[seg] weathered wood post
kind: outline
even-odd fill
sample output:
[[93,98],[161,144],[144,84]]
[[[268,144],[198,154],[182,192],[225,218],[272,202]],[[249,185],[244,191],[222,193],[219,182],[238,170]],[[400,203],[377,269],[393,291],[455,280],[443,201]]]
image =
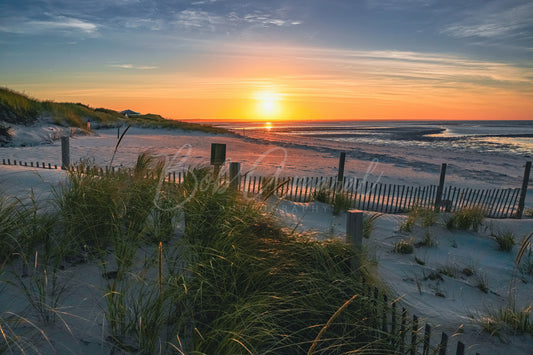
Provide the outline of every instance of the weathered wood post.
[[436,195],[435,203],[434,208],[436,212],[440,212],[440,208],[442,203],[442,197],[444,188],[445,178],[447,165],[448,164],[444,163],[441,166],[441,168],[439,184]]
[[230,165],[229,169],[230,179],[230,189],[234,191],[238,191],[239,190],[240,182],[240,163],[238,162],[231,162]]
[[339,161],[339,166],[337,180],[340,183],[342,183],[344,179],[344,175],[345,161],[346,154],[345,152],[341,152],[340,154]]
[[525,200],[527,192],[528,184],[530,176],[530,173],[532,162],[526,162],[525,167],[522,185],[517,212],[517,218],[520,219],[522,218],[525,204]]
[[220,168],[224,163],[226,159],[226,144],[215,143],[211,143],[211,159],[210,163],[214,166],[214,174],[215,178],[218,177],[219,171],[220,173]]
[[64,136],[62,137],[61,138],[61,142],[62,160],[62,164],[61,169],[66,170],[70,165],[70,161],[69,140],[69,136]]
[[360,267],[359,258],[359,254],[362,248],[363,228],[363,212],[355,209],[347,211],[346,238],[346,242],[351,245],[352,249],[356,251],[356,255],[351,261],[352,268],[355,270]]

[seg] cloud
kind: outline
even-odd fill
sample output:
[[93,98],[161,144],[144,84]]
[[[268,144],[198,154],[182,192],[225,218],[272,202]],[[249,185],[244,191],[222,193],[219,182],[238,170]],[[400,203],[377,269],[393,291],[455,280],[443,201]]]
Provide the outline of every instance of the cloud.
[[40,34],[44,32],[61,32],[68,33],[72,31],[81,32],[90,35],[96,34],[99,26],[93,23],[72,17],[62,16],[54,16],[49,19],[43,20],[33,20],[26,18],[20,18],[14,19],[5,25],[0,27],[0,31],[12,33],[25,34]]
[[270,15],[271,14],[266,14],[248,14],[243,17],[242,20],[248,23],[254,24],[258,24],[264,26],[268,26],[272,25],[281,27],[284,26],[292,26],[301,24],[303,22],[293,20],[277,18]]
[[274,26],[275,27],[283,27],[300,25],[303,21],[286,19],[267,13],[258,11],[241,15],[234,11],[224,14],[218,14],[211,12],[200,10],[187,9],[182,11],[177,14],[175,23],[180,27],[191,29],[207,29],[211,31],[233,29],[240,28],[247,25],[266,27]]
[[142,66],[130,64],[111,64],[110,67],[126,69],[143,70],[151,70],[159,68],[156,66]]
[[211,13],[205,11],[197,10],[188,10],[190,9],[182,11],[177,14],[175,23],[180,27],[191,28],[196,29],[203,28],[207,28],[214,31],[216,25],[224,24],[226,20],[222,16]]
[[470,11],[466,14],[462,16],[465,18],[461,21],[453,23],[446,27],[440,32],[457,38],[477,37],[484,38],[494,38],[512,36],[521,36],[524,29],[530,28],[533,15],[533,3],[529,2],[508,8],[501,8],[498,3],[491,3],[485,7],[475,12]]
[[406,10],[414,8],[429,6],[432,0],[367,0],[367,5],[371,8],[377,8],[387,10],[393,10],[397,11],[402,10]]
[[[405,97],[426,92],[440,92],[443,96],[450,92],[501,92],[527,94],[533,94],[533,73],[530,68],[501,62],[477,60],[463,56],[438,53],[427,53],[408,51],[373,51],[310,47],[263,46],[245,45],[226,45],[218,47],[220,52],[228,51],[234,54],[233,59],[237,66],[242,62],[264,63],[267,69],[269,63],[290,63],[292,68],[303,68],[293,73],[282,71],[272,76],[265,70],[265,78],[283,83],[288,83],[294,96],[304,93],[308,95],[339,97],[355,97],[372,92],[388,92],[387,97]],[[263,78],[254,77],[249,80],[258,80]]]

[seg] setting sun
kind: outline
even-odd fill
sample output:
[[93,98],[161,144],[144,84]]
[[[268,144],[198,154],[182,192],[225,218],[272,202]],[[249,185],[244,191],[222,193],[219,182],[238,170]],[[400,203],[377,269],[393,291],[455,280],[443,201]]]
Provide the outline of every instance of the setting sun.
[[266,116],[273,116],[281,114],[281,105],[280,103],[281,99],[281,95],[278,93],[270,91],[264,91],[256,94],[255,97],[257,101],[257,110],[258,114]]

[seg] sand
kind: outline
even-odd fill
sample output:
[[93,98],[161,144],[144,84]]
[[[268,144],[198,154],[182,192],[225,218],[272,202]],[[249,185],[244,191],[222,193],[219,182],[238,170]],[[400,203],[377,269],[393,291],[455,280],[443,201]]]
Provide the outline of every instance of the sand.
[[[533,231],[533,218],[499,220],[487,219],[479,231],[449,231],[443,226],[445,217],[428,230],[435,245],[428,247],[417,247],[413,254],[402,255],[393,252],[393,246],[398,240],[412,238],[420,242],[426,234],[426,228],[417,228],[409,235],[398,231],[406,215],[385,215],[379,217],[370,239],[362,241],[364,248],[383,282],[408,310],[434,326],[434,333],[447,332],[449,336],[455,335],[451,341],[452,348],[458,338],[467,345],[467,353],[496,354],[513,352],[519,354],[531,353],[533,346],[533,336],[517,336],[506,332],[503,338],[492,337],[482,332],[477,319],[512,302],[520,309],[533,304],[533,276],[520,273],[514,264],[518,246],[510,252],[499,251],[490,234],[508,230],[514,232],[518,242]],[[334,149],[312,149],[297,142],[274,143],[267,139],[177,131],[131,128],[121,144],[113,160],[113,166],[132,166],[139,153],[147,150],[176,160],[170,169],[180,170],[187,166],[209,165],[211,143],[223,143],[227,145],[227,160],[242,163],[241,171],[259,175],[281,172],[285,176],[335,176],[339,156]],[[28,338],[28,348],[33,344],[44,353],[54,353],[54,348],[61,353],[95,353],[102,349],[104,326],[101,295],[102,284],[94,265],[81,265],[68,270],[69,276],[76,286],[65,302],[69,314],[78,315],[65,317],[65,322],[42,328],[49,340],[37,335]],[[318,238],[345,238],[346,214],[333,215],[331,207],[317,202],[305,203],[278,201],[275,212],[285,225]],[[5,195],[24,199],[31,195],[45,206],[55,187],[65,181],[65,171],[0,165],[0,191]],[[438,171],[425,171],[423,166],[409,167],[385,159],[381,162],[351,157],[347,163],[347,175],[390,182],[405,183],[411,178],[414,182],[437,183]],[[101,165],[110,165],[117,140],[117,129],[105,129],[86,136],[75,136],[70,139],[71,161],[89,160]],[[0,158],[28,162],[42,162],[61,165],[61,142],[44,143],[41,135],[27,133],[24,146],[0,148]],[[4,318],[18,313],[30,319],[32,315],[26,307],[25,300],[12,289],[6,289],[0,297],[0,313]],[[428,275],[445,269],[450,276],[444,275],[432,280]],[[486,294],[476,287],[480,280],[486,282],[489,290]],[[467,268],[475,272],[469,277],[462,271]],[[527,207],[531,207],[531,191],[529,191]]]

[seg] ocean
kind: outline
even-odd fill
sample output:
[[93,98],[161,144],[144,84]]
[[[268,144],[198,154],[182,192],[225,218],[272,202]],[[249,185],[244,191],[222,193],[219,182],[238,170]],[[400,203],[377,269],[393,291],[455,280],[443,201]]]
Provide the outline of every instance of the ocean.
[[310,149],[319,152],[330,152],[333,156],[344,150],[349,157],[361,160],[379,162],[382,169],[382,180],[386,181],[388,176],[393,180],[402,179],[404,174],[407,182],[420,177],[420,183],[430,175],[438,174],[440,167],[445,162],[448,166],[448,175],[453,183],[470,186],[499,187],[520,187],[524,171],[525,162],[533,160],[533,121],[307,121],[273,122],[220,122],[211,124],[233,130],[238,134],[283,146]]
[[214,125],[233,130],[238,133],[243,134],[260,131],[288,137],[305,138],[313,138],[330,142],[336,142],[342,149],[351,144],[366,144],[375,146],[433,148],[459,150],[468,153],[499,153],[518,157],[529,158],[533,157],[533,121],[314,121],[280,122],[237,122],[213,123]]

